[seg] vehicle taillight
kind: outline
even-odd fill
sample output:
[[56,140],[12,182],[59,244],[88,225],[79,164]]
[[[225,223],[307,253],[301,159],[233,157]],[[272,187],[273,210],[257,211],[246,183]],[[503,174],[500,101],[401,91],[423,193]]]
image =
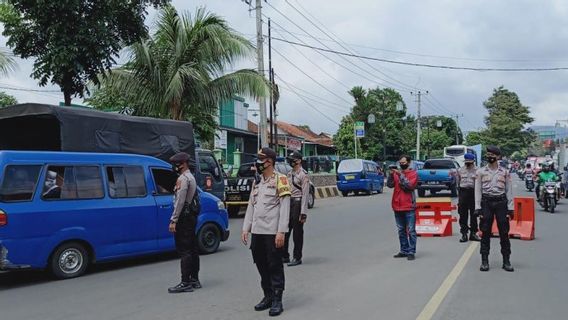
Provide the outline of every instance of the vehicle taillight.
[[0,226],[3,226],[7,225],[8,221],[7,219],[7,215],[4,211],[0,210]]

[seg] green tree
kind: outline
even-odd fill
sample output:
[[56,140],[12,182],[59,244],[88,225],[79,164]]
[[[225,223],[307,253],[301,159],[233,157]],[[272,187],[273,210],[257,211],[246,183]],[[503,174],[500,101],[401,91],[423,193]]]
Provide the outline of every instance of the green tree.
[[535,135],[524,128],[535,120],[530,115],[530,111],[529,107],[523,105],[516,93],[508,90],[502,86],[494,90],[493,95],[483,103],[488,112],[488,116],[485,119],[487,129],[483,131],[482,135],[486,144],[492,144],[500,146],[504,155],[510,155],[514,152],[527,148],[535,139]]
[[[354,157],[354,121],[367,121],[369,114],[375,115],[376,123],[372,124],[366,123],[366,136],[358,141],[359,157],[375,160],[384,159],[383,152],[389,160],[411,150],[409,140],[415,139],[416,135],[414,118],[406,115],[406,107],[400,94],[391,88],[366,90],[361,87],[354,87],[350,92],[355,102],[350,114],[342,119],[339,130],[334,137],[334,143],[337,147],[340,155]],[[403,108],[397,110],[397,103]]]
[[472,131],[468,133],[466,137],[465,142],[468,146],[472,146],[480,144],[484,145],[486,144],[484,134],[483,136],[484,130],[479,130],[481,131]]
[[13,105],[18,104],[18,102],[16,98],[4,92],[0,92],[0,108],[1,108]]
[[13,49],[14,53],[24,59],[35,57],[32,77],[39,81],[40,86],[44,86],[49,82],[58,85],[63,93],[65,104],[70,106],[73,96],[83,97],[89,82],[99,83],[98,75],[111,68],[115,63],[115,59],[124,45],[130,45],[146,35],[148,31],[144,24],[147,5],[161,6],[170,0],[142,0],[138,1],[110,0],[85,1],[79,0],[44,1],[14,0],[4,0],[0,5],[0,20],[4,25],[3,35],[8,37],[7,45]]
[[133,114],[179,120],[191,120],[199,126],[208,126],[209,130],[202,130],[208,138],[212,138],[211,128],[216,126],[214,119],[219,104],[232,98],[236,95],[245,95],[253,97],[266,96],[269,92],[268,82],[254,70],[244,69],[226,73],[226,69],[230,68],[239,60],[253,57],[254,47],[248,40],[237,33],[219,16],[209,13],[203,8],[199,8],[194,15],[179,15],[174,7],[168,6],[160,11],[155,33],[149,38],[134,44],[128,48],[131,60],[123,66],[107,74],[102,84],[102,89],[110,87],[117,92],[123,93]]

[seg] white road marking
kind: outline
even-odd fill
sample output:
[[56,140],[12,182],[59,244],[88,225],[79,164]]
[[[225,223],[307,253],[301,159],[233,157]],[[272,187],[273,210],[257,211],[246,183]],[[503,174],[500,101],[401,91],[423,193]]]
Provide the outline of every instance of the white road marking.
[[472,256],[475,251],[478,247],[479,243],[477,242],[472,242],[466,250],[460,259],[437,290],[421,312],[416,319],[419,320],[431,320],[437,310],[445,298],[447,294],[454,284],[459,276],[463,271],[467,263]]

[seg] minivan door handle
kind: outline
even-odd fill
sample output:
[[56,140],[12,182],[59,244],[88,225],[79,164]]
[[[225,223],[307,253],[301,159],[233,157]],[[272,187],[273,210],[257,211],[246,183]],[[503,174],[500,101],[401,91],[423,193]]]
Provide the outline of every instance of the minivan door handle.
[[159,206],[161,210],[162,209],[171,209],[172,207],[172,205],[170,204],[166,205],[161,205]]

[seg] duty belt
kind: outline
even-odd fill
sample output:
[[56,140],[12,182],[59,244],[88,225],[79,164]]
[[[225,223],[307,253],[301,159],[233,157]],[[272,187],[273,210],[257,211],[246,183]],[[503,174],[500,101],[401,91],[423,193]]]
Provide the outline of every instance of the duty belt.
[[482,197],[482,201],[506,201],[507,199],[506,195],[505,194],[499,195],[489,195],[483,194]]

